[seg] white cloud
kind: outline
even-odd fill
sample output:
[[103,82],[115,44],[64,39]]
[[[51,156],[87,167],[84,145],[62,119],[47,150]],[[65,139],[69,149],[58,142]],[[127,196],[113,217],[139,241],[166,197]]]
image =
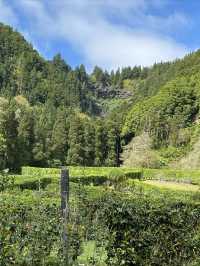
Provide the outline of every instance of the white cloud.
[[175,41],[167,36],[168,29],[176,28],[187,24],[187,19],[184,15],[177,12],[167,17],[156,16],[148,13],[149,8],[153,6],[161,8],[167,2],[163,0],[128,0],[124,1],[118,0],[55,0],[44,1],[36,0],[17,0],[15,6],[22,10],[29,20],[30,24],[30,31],[29,35],[33,34],[50,42],[59,38],[71,43],[81,54],[88,66],[100,65],[104,68],[110,69],[130,65],[150,65],[156,62],[170,60],[183,56],[188,50],[184,45]]

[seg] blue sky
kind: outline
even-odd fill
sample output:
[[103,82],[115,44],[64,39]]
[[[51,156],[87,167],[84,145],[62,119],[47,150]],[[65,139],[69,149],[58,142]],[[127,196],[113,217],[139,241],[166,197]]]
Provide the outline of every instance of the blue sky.
[[22,33],[25,37],[45,58],[50,59],[59,52],[68,63],[74,66],[84,63],[89,71],[96,65],[108,70],[119,68],[117,67],[139,65],[148,66],[156,62],[172,60],[176,58],[183,57],[185,54],[200,48],[200,21],[199,16],[200,4],[200,0],[88,0],[0,0],[0,21],[10,25]]

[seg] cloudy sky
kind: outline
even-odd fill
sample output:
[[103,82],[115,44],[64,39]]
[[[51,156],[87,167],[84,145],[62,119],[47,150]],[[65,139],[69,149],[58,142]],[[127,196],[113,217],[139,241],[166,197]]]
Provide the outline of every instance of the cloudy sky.
[[60,52],[66,61],[74,66],[84,63],[89,70],[98,65],[108,70],[117,68],[122,66],[145,65],[150,65],[155,62],[166,61],[181,57],[185,54],[200,47],[200,39],[198,35],[200,30],[200,22],[199,18],[200,0],[92,0],[0,0],[0,21],[10,25],[22,33],[29,42],[46,58],[51,59],[56,53]]

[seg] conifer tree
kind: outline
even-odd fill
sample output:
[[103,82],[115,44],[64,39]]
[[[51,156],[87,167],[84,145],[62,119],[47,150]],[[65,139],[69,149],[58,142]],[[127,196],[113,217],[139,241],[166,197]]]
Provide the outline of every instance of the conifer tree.
[[96,122],[95,133],[95,164],[96,166],[100,166],[104,165],[106,153],[107,141],[107,135],[103,126],[103,124],[101,120],[99,120]]
[[7,149],[7,162],[6,166],[11,170],[15,170],[19,169],[20,165],[20,159],[19,155],[20,149],[19,151],[18,134],[18,122],[16,118],[16,105],[14,101],[11,101],[9,105],[8,109],[6,113],[6,118],[4,126],[6,143]]
[[16,117],[18,121],[18,129],[17,127],[18,133],[18,140],[20,152],[19,153],[20,161],[20,165],[31,165],[33,160],[33,155],[34,135],[34,121],[32,109],[30,107],[22,106],[23,107],[17,109],[16,113]]
[[92,122],[87,120],[84,124],[84,141],[85,165],[88,166],[92,166],[94,165],[95,153],[95,131],[94,126]]
[[62,107],[57,110],[56,118],[52,133],[51,144],[51,150],[52,158],[56,159],[57,160],[62,164],[65,164],[66,160],[68,146],[67,139],[68,131],[67,133],[66,116],[66,111]]
[[55,117],[56,111],[55,107],[52,102],[48,101],[44,106],[41,106],[34,108],[35,125],[34,126],[34,140],[35,138],[34,145],[33,153],[34,157],[34,164],[37,166],[47,166],[50,159],[51,150],[51,140],[52,132],[55,121]]
[[85,153],[84,146],[85,148],[84,129],[83,124],[81,120],[81,118],[76,115],[75,116],[71,118],[70,125],[69,133],[68,137],[69,141],[69,148],[68,152],[67,163],[70,165],[85,165]]
[[117,166],[118,164],[118,150],[117,135],[117,131],[114,124],[113,123],[109,123],[107,127],[108,127],[107,132],[107,156],[105,164],[108,166]]

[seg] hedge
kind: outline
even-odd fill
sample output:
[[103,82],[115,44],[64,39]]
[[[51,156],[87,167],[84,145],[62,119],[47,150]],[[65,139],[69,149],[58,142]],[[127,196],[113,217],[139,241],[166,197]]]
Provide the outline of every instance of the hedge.
[[[140,171],[134,169],[132,170],[124,168],[110,167],[69,167],[69,169],[70,181],[76,183],[80,182],[83,184],[88,185],[92,183],[92,184],[97,185],[101,185],[107,181],[111,178],[113,181],[113,176],[114,176],[118,177],[119,175],[124,177],[127,178],[136,179],[140,179],[143,177],[143,173]],[[52,168],[47,168],[27,167],[22,167],[22,176],[31,177],[31,179],[46,178],[59,179],[60,171],[60,169]]]
[[160,180],[171,181],[179,182],[196,184],[200,184],[200,171],[198,170],[185,170],[167,169],[143,169],[143,178],[146,179]]
[[27,167],[22,167],[21,173],[23,174],[21,175],[30,176],[42,176],[53,175],[58,174],[56,175],[60,174],[60,169],[54,168],[43,168],[35,167],[31,167],[25,166]]
[[108,237],[105,243],[107,254],[107,266],[114,266],[122,265],[131,266],[139,266],[168,265],[172,266],[183,265],[190,265],[191,262],[200,257],[200,204],[196,203],[178,201],[174,200],[164,199],[155,201],[151,199],[151,196],[147,197],[124,198],[122,195],[109,195],[94,205],[93,213],[95,210],[100,213],[101,220],[99,222],[108,228]]
[[[0,266],[15,265],[21,266],[30,265],[56,265],[54,266],[64,265],[62,252],[63,244],[61,240],[62,230],[62,226],[60,213],[60,206],[56,206],[55,204],[43,204],[43,202],[35,204],[25,204],[20,202],[7,200],[5,201],[1,199],[0,202]],[[68,253],[70,258],[76,258],[80,252],[80,248],[81,230],[78,228],[69,227],[72,229],[68,230],[69,242],[70,240]]]
[[52,179],[47,177],[44,177],[40,179],[24,180],[20,183],[16,185],[21,189],[23,190],[25,189],[29,189],[34,190],[45,189],[51,182],[52,184]]

